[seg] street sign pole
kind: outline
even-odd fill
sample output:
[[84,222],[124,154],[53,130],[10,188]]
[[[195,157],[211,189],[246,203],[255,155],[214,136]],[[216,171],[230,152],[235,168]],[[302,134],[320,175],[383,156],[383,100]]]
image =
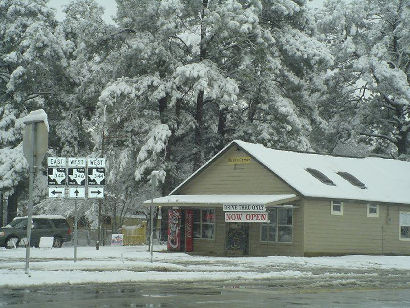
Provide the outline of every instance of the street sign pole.
[[41,109],[30,112],[32,113],[22,119],[25,126],[23,140],[23,153],[29,165],[29,195],[28,214],[26,240],[26,256],[25,273],[30,277],[29,267],[30,249],[33,203],[33,197],[34,175],[36,166],[39,166],[48,148],[48,129],[47,114]]
[[78,228],[77,230],[78,223],[78,216],[77,203],[77,199],[75,199],[75,216],[74,233],[74,262],[78,261],[77,260],[77,254],[78,236]]
[[36,136],[35,131],[36,133],[36,127],[37,123],[35,122],[30,123],[31,127],[31,139],[32,141],[31,146],[32,154],[32,158],[29,162],[29,197],[28,212],[27,229],[27,233],[26,254],[25,273],[30,276],[29,269],[30,247],[31,234],[32,222],[33,198],[34,174],[34,165],[36,161],[36,142],[35,138]]

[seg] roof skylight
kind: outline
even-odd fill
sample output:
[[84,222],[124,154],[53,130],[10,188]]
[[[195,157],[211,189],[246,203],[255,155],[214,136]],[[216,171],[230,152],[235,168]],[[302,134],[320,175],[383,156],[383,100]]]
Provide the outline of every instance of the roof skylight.
[[347,172],[338,171],[337,174],[349,182],[353,185],[358,187],[362,189],[366,189],[367,188],[365,184],[359,180],[354,176],[351,174]]
[[311,174],[314,177],[319,180],[323,183],[327,185],[336,186],[334,183],[334,182],[321,172],[319,170],[311,168],[306,168],[305,170]]

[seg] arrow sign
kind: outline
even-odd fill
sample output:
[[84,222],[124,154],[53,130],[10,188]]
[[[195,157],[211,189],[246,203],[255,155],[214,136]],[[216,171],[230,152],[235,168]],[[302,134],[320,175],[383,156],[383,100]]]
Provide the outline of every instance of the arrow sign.
[[105,185],[105,168],[88,168],[88,185]]
[[95,198],[99,199],[104,198],[104,188],[102,187],[88,187],[88,198]]
[[48,185],[65,185],[66,181],[66,168],[48,168]]
[[63,187],[49,187],[48,190],[48,197],[51,198],[63,198],[65,195],[65,188]]
[[69,197],[72,198],[77,198],[75,199],[81,198],[85,198],[85,188],[83,187],[70,187],[69,190]]
[[85,168],[68,168],[68,185],[84,186],[85,184]]

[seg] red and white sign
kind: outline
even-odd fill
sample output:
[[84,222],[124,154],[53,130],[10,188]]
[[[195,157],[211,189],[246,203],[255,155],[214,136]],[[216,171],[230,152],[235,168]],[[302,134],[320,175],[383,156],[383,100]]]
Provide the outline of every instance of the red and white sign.
[[268,216],[267,212],[226,212],[225,215],[225,222],[268,222]]
[[188,209],[186,210],[185,211],[185,251],[188,252],[192,252],[193,250],[193,210]]
[[112,246],[123,246],[123,234],[112,234],[112,238],[111,243]]
[[168,212],[168,238],[167,247],[168,251],[180,251],[181,247],[181,241],[180,243],[181,237],[180,231],[181,223],[181,210],[179,209],[169,209]]

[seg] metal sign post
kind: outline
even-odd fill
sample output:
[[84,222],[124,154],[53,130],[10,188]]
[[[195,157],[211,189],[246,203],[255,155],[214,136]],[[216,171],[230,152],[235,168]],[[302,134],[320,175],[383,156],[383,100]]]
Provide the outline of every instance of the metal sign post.
[[42,109],[31,112],[28,116],[23,119],[23,123],[26,124],[23,139],[23,152],[29,164],[29,196],[27,228],[26,258],[25,273],[30,276],[29,269],[30,248],[31,237],[33,202],[33,192],[35,169],[36,166],[40,165],[43,158],[48,148],[48,136],[47,115]]
[[29,266],[30,250],[31,236],[32,220],[33,198],[34,175],[34,166],[36,158],[35,151],[35,133],[36,123],[32,123],[31,126],[32,153],[33,153],[31,161],[29,163],[29,200],[28,213],[27,228],[27,232],[26,239],[27,237],[26,250],[26,256],[25,273],[29,276]]
[[77,254],[78,236],[78,232],[77,228],[78,224],[78,216],[77,203],[77,199],[75,199],[75,217],[74,234],[74,262],[78,261],[77,260]]
[[86,158],[69,157],[67,166],[68,174],[68,178],[67,185],[69,186],[68,191],[69,198],[73,198],[75,206],[74,229],[74,262],[77,262],[78,235],[78,208],[77,199],[82,198],[80,199],[85,199],[86,163]]

